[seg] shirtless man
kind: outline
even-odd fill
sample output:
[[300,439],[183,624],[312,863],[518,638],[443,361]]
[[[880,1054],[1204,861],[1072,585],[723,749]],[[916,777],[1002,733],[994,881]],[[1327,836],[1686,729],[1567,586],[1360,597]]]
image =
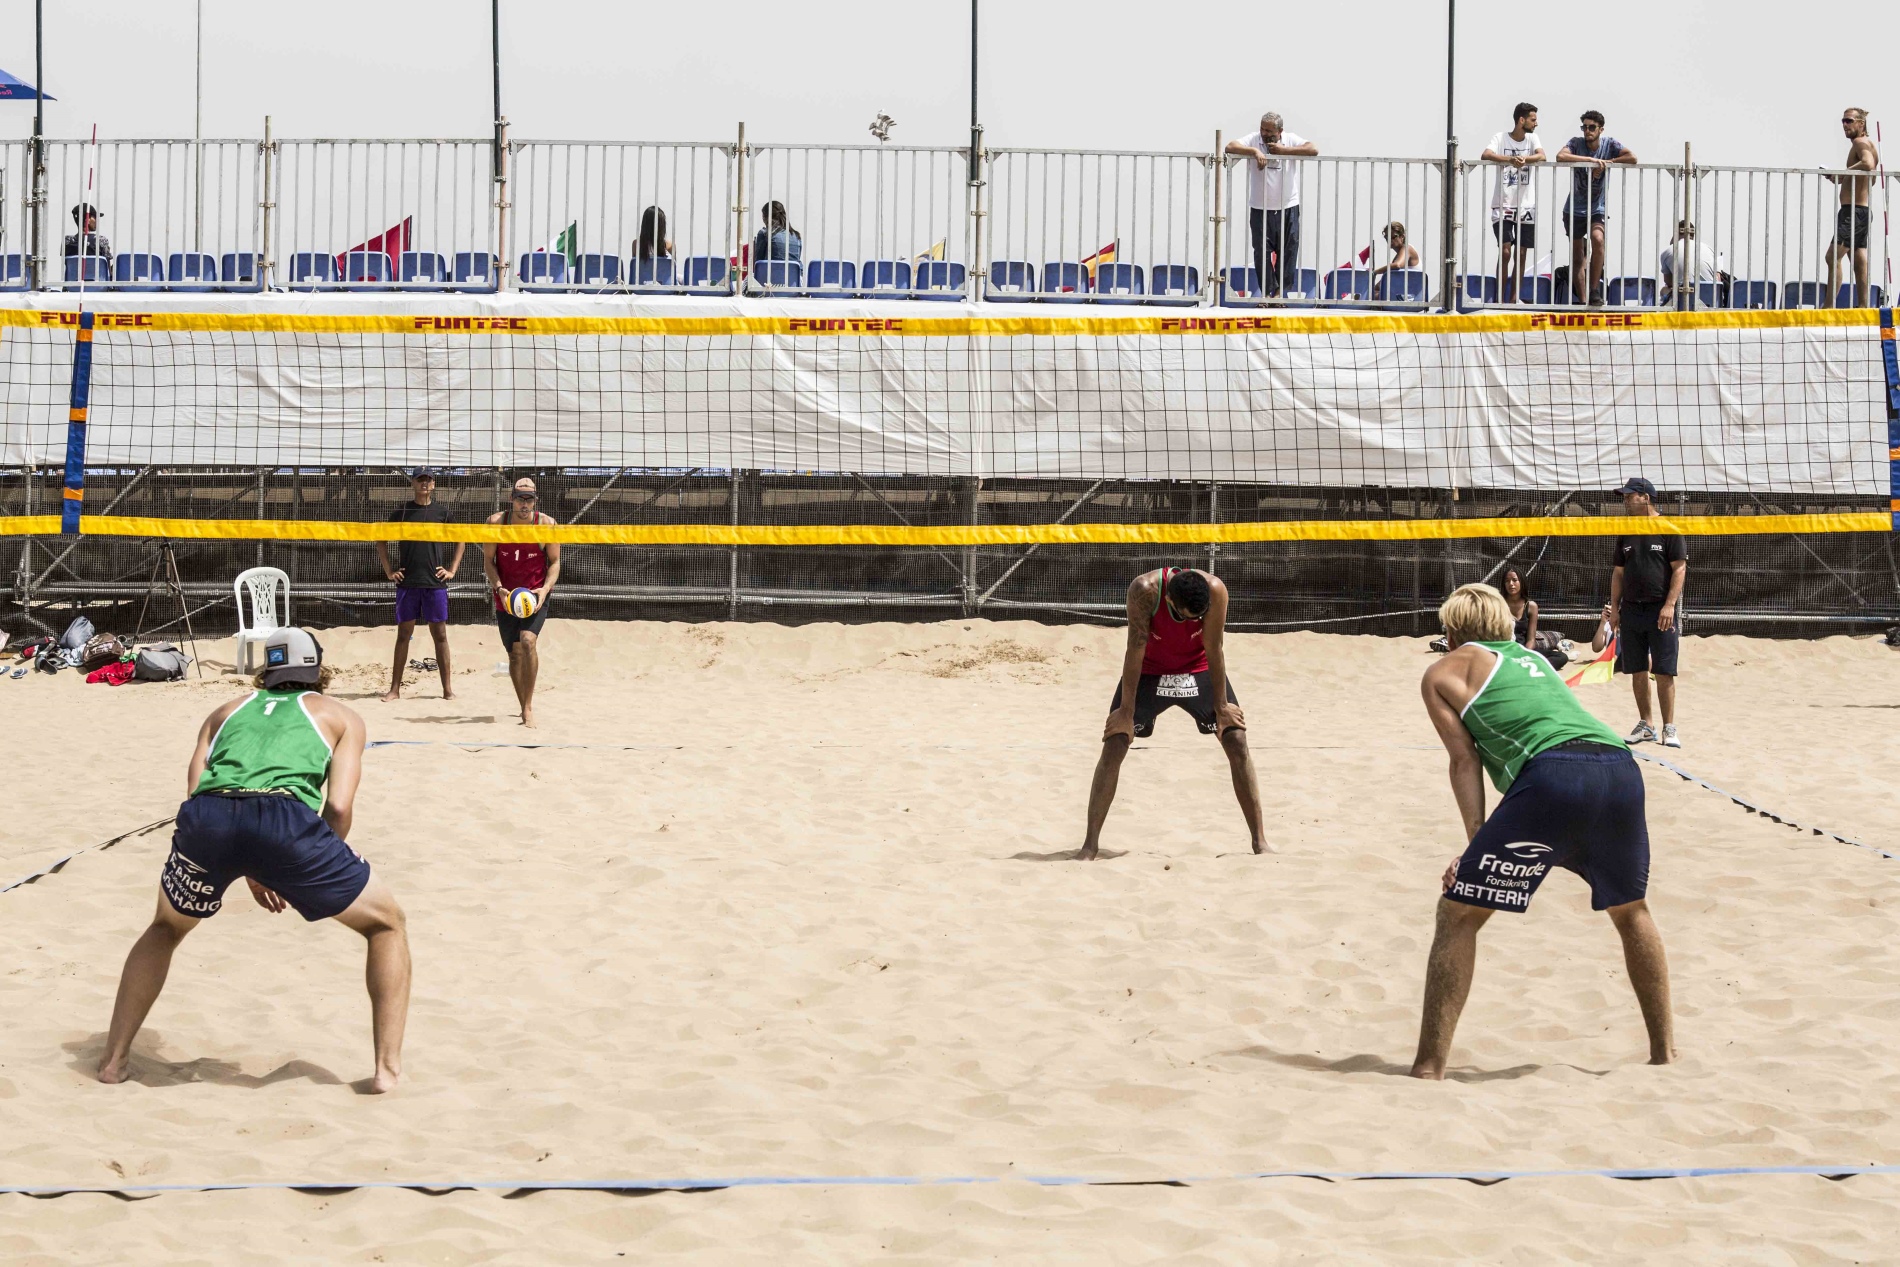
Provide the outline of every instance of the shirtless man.
[[[545,620],[547,599],[561,571],[561,546],[557,543],[488,543],[483,544],[484,569],[494,604],[497,623],[509,660],[509,671],[520,709],[521,724],[534,729],[533,695],[538,674],[538,637]],[[524,477],[514,482],[509,509],[487,517],[488,524],[529,525],[553,525],[556,520],[538,510],[538,492],[533,479]],[[533,615],[524,619],[513,616],[507,608],[508,594],[517,587],[533,590],[538,601]]]
[[[1450,757],[1450,780],[1469,845],[1443,874],[1413,1076],[1441,1080],[1474,972],[1477,932],[1497,909],[1521,914],[1553,866],[1574,871],[1590,885],[1593,909],[1606,911],[1622,939],[1625,962],[1648,1032],[1650,1064],[1670,1063],[1675,1057],[1666,958],[1662,941],[1646,906],[1649,854],[1643,779],[1624,742],[1582,706],[1542,658],[1513,642],[1510,609],[1500,593],[1486,584],[1468,584],[1455,591],[1439,611],[1452,651],[1427,670],[1421,684],[1425,707]],[[1487,819],[1482,782],[1487,771],[1504,798]]]
[[1256,774],[1246,739],[1245,721],[1226,673],[1223,634],[1230,596],[1222,580],[1208,573],[1186,568],[1166,568],[1139,576],[1127,593],[1128,636],[1122,672],[1105,727],[1103,748],[1091,785],[1085,842],[1076,857],[1090,861],[1099,855],[1099,835],[1116,792],[1120,767],[1135,737],[1150,737],[1157,714],[1177,705],[1192,715],[1202,733],[1216,733],[1229,761],[1233,785],[1249,830],[1252,850],[1256,854],[1270,851],[1264,836]]
[[293,906],[308,922],[330,917],[367,938],[367,983],[372,1005],[375,1070],[367,1089],[375,1094],[392,1090],[398,1083],[410,987],[410,959],[404,914],[393,895],[364,859],[344,842],[352,823],[366,733],[359,714],[322,694],[329,675],[316,639],[300,628],[288,627],[269,635],[256,691],[217,708],[201,725],[188,770],[187,798],[178,811],[171,853],[163,869],[156,914],[126,960],[97,1077],[112,1085],[129,1080],[132,1042],[165,984],[172,957],[183,938],[220,909],[225,889],[241,875],[258,904],[274,914]]
[[[1840,192],[1836,233],[1825,253],[1829,279],[1822,306],[1834,306],[1839,298],[1841,260],[1852,252],[1854,280],[1854,308],[1868,307],[1868,240],[1872,181],[1870,177],[1828,175],[1827,179],[1836,183]],[[1851,147],[1844,168],[1851,172],[1873,173],[1878,168],[1879,158],[1875,144],[1868,134],[1866,109],[1851,107],[1843,111],[1841,125]]]

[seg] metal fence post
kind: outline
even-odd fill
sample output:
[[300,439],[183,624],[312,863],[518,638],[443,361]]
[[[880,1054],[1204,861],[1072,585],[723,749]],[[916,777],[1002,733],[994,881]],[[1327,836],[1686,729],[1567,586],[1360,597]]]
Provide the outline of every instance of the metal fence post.
[[[962,583],[962,605],[964,617],[970,617],[978,614],[979,608],[977,598],[977,547],[973,544],[965,547]],[[976,528],[980,521],[980,504],[982,481],[981,476],[973,476],[968,480],[969,504],[967,522],[970,527]]]
[[[747,224],[747,205],[746,182],[747,167],[746,124],[741,120],[738,125],[734,159],[736,165],[735,184],[735,203],[733,207],[735,239],[733,257],[741,268],[748,263],[746,230]],[[744,294],[744,289],[737,268],[731,281],[735,293]],[[733,606],[736,613],[736,594]],[[734,564],[736,576],[736,554]]]
[[969,205],[970,209],[968,257],[970,261],[969,296],[979,301],[986,297],[987,283],[987,267],[984,254],[983,221],[987,213],[985,206],[986,183],[984,169],[987,163],[987,153],[983,146],[982,127],[973,122],[968,171]]
[[[1218,497],[1219,485],[1217,481],[1209,481],[1209,521],[1210,527],[1218,526]],[[1218,541],[1211,532],[1208,547],[1207,571],[1211,574],[1215,574],[1219,545]]]
[[44,138],[36,131],[31,142],[31,176],[29,200],[28,252],[29,288],[35,290],[45,289],[45,257],[43,249],[43,211],[46,200]]
[[1224,230],[1226,221],[1224,196],[1225,164],[1223,131],[1217,128],[1212,163],[1212,257],[1203,280],[1204,290],[1212,295],[1216,303],[1221,299],[1220,281],[1224,268]]
[[[728,620],[736,620],[739,607],[739,550],[736,540],[729,550],[729,571],[727,593]],[[742,471],[735,467],[730,470],[729,525],[735,529],[740,525],[740,504],[742,493]]]
[[495,125],[495,137],[492,158],[496,217],[495,221],[496,287],[497,291],[509,289],[511,266],[508,237],[509,187],[511,146],[508,138],[509,126],[507,120],[498,118]]
[[262,165],[260,213],[261,217],[260,242],[260,257],[256,263],[260,289],[269,291],[274,270],[274,261],[272,257],[273,223],[276,204],[273,197],[276,148],[272,133],[272,117],[265,115],[263,137],[260,149]]

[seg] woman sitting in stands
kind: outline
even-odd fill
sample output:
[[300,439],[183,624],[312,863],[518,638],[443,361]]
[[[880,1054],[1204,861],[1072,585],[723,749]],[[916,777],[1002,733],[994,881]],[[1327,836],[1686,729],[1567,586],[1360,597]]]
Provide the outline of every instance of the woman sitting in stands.
[[1505,570],[1500,581],[1500,589],[1510,610],[1513,621],[1513,638],[1518,644],[1528,647],[1532,646],[1537,632],[1539,607],[1536,602],[1528,599],[1525,584],[1519,572],[1513,567]]
[[[1409,244],[1405,227],[1401,222],[1393,221],[1381,231],[1381,236],[1386,239],[1393,253],[1392,261],[1371,270],[1371,276],[1375,283],[1380,276],[1387,273],[1414,270],[1420,267],[1421,256],[1417,248]],[[1378,294],[1376,288],[1373,293]]]
[[664,211],[656,206],[648,206],[641,214],[638,236],[633,249],[630,272],[633,284],[668,284],[671,280],[666,271],[659,268],[659,261],[672,261],[673,244],[667,235],[667,221]]
[[755,236],[752,249],[752,260],[779,260],[802,261],[802,238],[798,231],[790,225],[786,210],[780,202],[770,201],[762,209],[763,225]]

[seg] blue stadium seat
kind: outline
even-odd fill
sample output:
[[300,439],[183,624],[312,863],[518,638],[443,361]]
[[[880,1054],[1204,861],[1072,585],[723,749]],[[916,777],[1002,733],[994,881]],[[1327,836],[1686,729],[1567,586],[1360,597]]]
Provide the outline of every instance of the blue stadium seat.
[[1092,286],[1098,302],[1106,304],[1126,304],[1142,302],[1146,294],[1146,281],[1144,271],[1137,265],[1116,262],[1097,265]]
[[394,281],[394,269],[390,256],[384,251],[352,251],[345,254],[341,279],[348,289],[388,286]]
[[1606,304],[1610,307],[1653,307],[1657,304],[1658,283],[1656,279],[1645,277],[1618,277],[1608,280],[1606,291]]
[[1156,264],[1151,267],[1148,274],[1148,294],[1157,302],[1180,304],[1188,304],[1199,302],[1200,278],[1198,269],[1192,266],[1168,264]]
[[450,275],[445,257],[439,253],[406,251],[401,253],[398,262],[398,282],[404,286],[425,289],[445,287],[448,283]]
[[523,253],[520,260],[517,278],[524,288],[539,289],[565,289],[568,283],[568,262],[565,255],[546,251]]
[[1033,299],[1036,285],[1036,277],[1034,267],[1025,261],[999,260],[991,262],[986,298],[1000,302],[1019,302]]
[[178,291],[208,291],[216,289],[219,283],[218,263],[214,255],[198,252],[174,252],[169,256],[163,277],[168,281],[170,289]]
[[1090,291],[1090,280],[1088,272],[1081,263],[1050,261],[1042,265],[1042,284],[1038,295],[1043,302],[1066,303],[1086,302]]
[[64,256],[64,279],[67,284],[74,284],[83,280],[89,284],[109,282],[111,278],[109,261],[103,256],[69,256]]
[[1497,303],[1499,294],[1498,279],[1495,275],[1465,274],[1459,280],[1458,307],[1461,311]]
[[642,260],[635,258],[628,261],[629,284],[635,289],[646,291],[675,292],[679,289],[675,282],[675,264],[671,256],[659,256]]
[[685,287],[692,291],[730,293],[728,260],[723,257],[700,255],[688,258],[686,264]]
[[334,256],[328,253],[298,252],[292,255],[287,285],[291,290],[304,291],[335,286],[339,279]]
[[1369,272],[1353,269],[1334,269],[1325,276],[1322,297],[1327,300],[1365,300],[1371,297],[1371,280]]
[[[1850,282],[1842,282],[1836,294],[1836,307],[1848,307],[1854,303],[1854,285]],[[1868,303],[1870,307],[1879,308],[1884,306],[1885,297],[1882,286],[1870,282],[1868,289]]]
[[599,290],[619,288],[622,276],[622,261],[617,255],[593,253],[579,255],[573,279],[578,286]]
[[751,268],[750,280],[753,285],[766,291],[799,290],[803,285],[803,272],[801,261],[772,259],[754,261]]
[[825,259],[808,261],[804,266],[805,284],[810,294],[827,297],[854,297],[857,291],[857,264],[848,260]]
[[1264,299],[1256,270],[1252,267],[1230,266],[1223,274],[1220,301],[1223,305],[1258,304]]
[[914,272],[915,298],[945,301],[959,301],[966,297],[967,269],[961,262],[929,260],[916,263]]
[[1519,278],[1519,303],[1527,305],[1547,308],[1555,305],[1553,277],[1540,275]]
[[1788,281],[1783,284],[1781,293],[1784,307],[1790,309],[1820,307],[1825,291],[1825,283],[1806,281]]
[[1429,290],[1429,276],[1422,270],[1398,270],[1383,274],[1374,280],[1371,291],[1371,298],[1376,301],[1422,305],[1428,302]]
[[458,288],[474,290],[495,290],[498,284],[499,270],[499,259],[490,252],[458,252],[454,258],[452,282]]
[[1729,288],[1729,307],[1736,309],[1771,309],[1776,307],[1777,289],[1774,283],[1760,280],[1731,280]]
[[20,253],[0,255],[0,291],[25,290],[27,282],[24,256]]
[[221,289],[228,291],[261,291],[263,287],[263,272],[259,255],[254,252],[227,252],[221,257],[219,273]]
[[862,292],[868,296],[902,291],[907,298],[912,288],[912,267],[909,262],[900,260],[866,260],[859,270],[859,281]]
[[112,285],[118,289],[137,291],[154,291],[163,289],[165,278],[164,262],[155,254],[128,252],[119,255],[115,261]]

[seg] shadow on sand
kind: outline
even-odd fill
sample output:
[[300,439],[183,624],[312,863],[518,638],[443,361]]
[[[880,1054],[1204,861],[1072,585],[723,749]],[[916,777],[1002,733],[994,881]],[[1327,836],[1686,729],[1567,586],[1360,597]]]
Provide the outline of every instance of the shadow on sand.
[[[263,1075],[246,1074],[233,1062],[207,1057],[184,1061],[167,1061],[151,1053],[162,1041],[157,1034],[145,1030],[133,1044],[130,1081],[149,1087],[168,1087],[200,1082],[251,1089],[302,1079],[319,1085],[345,1085],[342,1079],[328,1069],[308,1061],[294,1059]],[[90,1078],[95,1076],[107,1037],[102,1031],[85,1039],[61,1044],[71,1058],[68,1066]],[[350,1085],[361,1093],[367,1090],[371,1080],[366,1078]]]
[[[1288,1067],[1312,1072],[1345,1074],[1372,1073],[1396,1077],[1411,1077],[1411,1065],[1396,1063],[1379,1056],[1361,1053],[1330,1061],[1311,1053],[1286,1053],[1258,1045],[1225,1052],[1220,1055],[1267,1061]],[[1470,1083],[1515,1080],[1537,1073],[1547,1066],[1536,1064],[1525,1064],[1496,1070],[1481,1070],[1464,1067],[1447,1069],[1446,1080]],[[1608,1072],[1566,1065],[1590,1076],[1604,1077]]]

